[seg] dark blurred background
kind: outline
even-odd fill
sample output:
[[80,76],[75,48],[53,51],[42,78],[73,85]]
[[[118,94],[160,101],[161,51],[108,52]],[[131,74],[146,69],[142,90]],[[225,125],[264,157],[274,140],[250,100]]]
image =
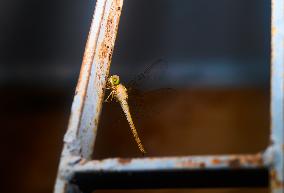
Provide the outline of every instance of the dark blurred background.
[[[114,53],[111,72],[119,74],[127,82],[152,62],[161,57],[168,65],[167,72],[162,80],[154,82],[156,87],[170,87],[178,89],[178,100],[168,101],[166,97],[160,96],[154,100],[151,94],[146,96],[147,105],[164,110],[167,101],[174,113],[182,108],[189,115],[184,117],[187,128],[180,124],[174,129],[161,129],[162,125],[155,125],[155,129],[140,131],[147,148],[151,147],[149,155],[154,156],[199,154],[242,153],[252,153],[263,150],[268,144],[269,123],[270,33],[270,1],[260,0],[176,0],[125,0]],[[95,5],[95,0],[51,0],[47,1],[25,0],[0,0],[0,94],[1,104],[0,113],[2,153],[1,160],[1,192],[45,193],[52,192],[61,151],[63,136],[67,126],[70,109],[90,24]],[[106,104],[103,109],[102,120],[96,144],[95,158],[138,156],[136,147],[127,129],[113,130],[112,123],[116,122],[114,115],[118,117],[122,115],[117,106]],[[246,189],[226,190],[190,190],[194,192],[267,192],[267,189]],[[148,124],[160,119],[151,115]],[[177,192],[164,190],[161,192]],[[164,117],[171,116],[164,113]],[[144,125],[138,121],[137,125]],[[180,190],[181,193],[189,190]],[[158,106],[154,101],[159,101]]]

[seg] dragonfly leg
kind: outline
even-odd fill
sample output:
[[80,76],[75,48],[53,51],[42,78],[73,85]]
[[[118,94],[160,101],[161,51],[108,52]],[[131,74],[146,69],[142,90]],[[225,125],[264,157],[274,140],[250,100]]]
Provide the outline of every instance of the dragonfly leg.
[[111,91],[106,100],[105,101],[105,102],[109,102],[109,98],[110,100],[111,101],[112,101],[114,96],[114,92],[115,94],[114,90],[112,91]]

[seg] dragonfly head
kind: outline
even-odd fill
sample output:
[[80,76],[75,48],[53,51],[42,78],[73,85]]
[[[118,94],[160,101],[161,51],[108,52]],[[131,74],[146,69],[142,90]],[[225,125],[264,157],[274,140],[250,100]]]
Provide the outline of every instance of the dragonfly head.
[[113,75],[111,76],[110,76],[108,80],[108,84],[111,86],[116,86],[120,84],[120,79],[118,75]]

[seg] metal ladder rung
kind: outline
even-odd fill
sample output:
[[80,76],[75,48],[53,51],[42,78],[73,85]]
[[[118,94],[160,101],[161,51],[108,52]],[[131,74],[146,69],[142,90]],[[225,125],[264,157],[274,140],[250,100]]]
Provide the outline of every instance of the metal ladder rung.
[[80,158],[73,160],[70,170],[66,177],[70,182],[79,186],[79,188],[85,192],[89,192],[96,189],[147,188],[170,188],[217,187],[267,187],[269,182],[268,177],[268,169],[271,163],[271,155],[265,154],[212,156],[194,156],[154,158],[137,158],[133,159],[119,158],[87,161]]

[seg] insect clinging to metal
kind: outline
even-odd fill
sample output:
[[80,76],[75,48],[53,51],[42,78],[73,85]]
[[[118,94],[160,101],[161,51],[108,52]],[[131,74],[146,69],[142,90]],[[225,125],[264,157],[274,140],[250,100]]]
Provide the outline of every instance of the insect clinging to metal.
[[135,140],[137,144],[140,151],[144,154],[146,153],[146,152],[139,137],[133,121],[132,118],[129,107],[128,102],[128,95],[126,87],[122,84],[120,83],[120,79],[118,75],[113,75],[108,78],[107,83],[106,89],[110,89],[111,91],[109,95],[105,101],[108,102],[110,98],[111,102],[114,97],[118,103],[119,102],[126,117],[130,127]]

